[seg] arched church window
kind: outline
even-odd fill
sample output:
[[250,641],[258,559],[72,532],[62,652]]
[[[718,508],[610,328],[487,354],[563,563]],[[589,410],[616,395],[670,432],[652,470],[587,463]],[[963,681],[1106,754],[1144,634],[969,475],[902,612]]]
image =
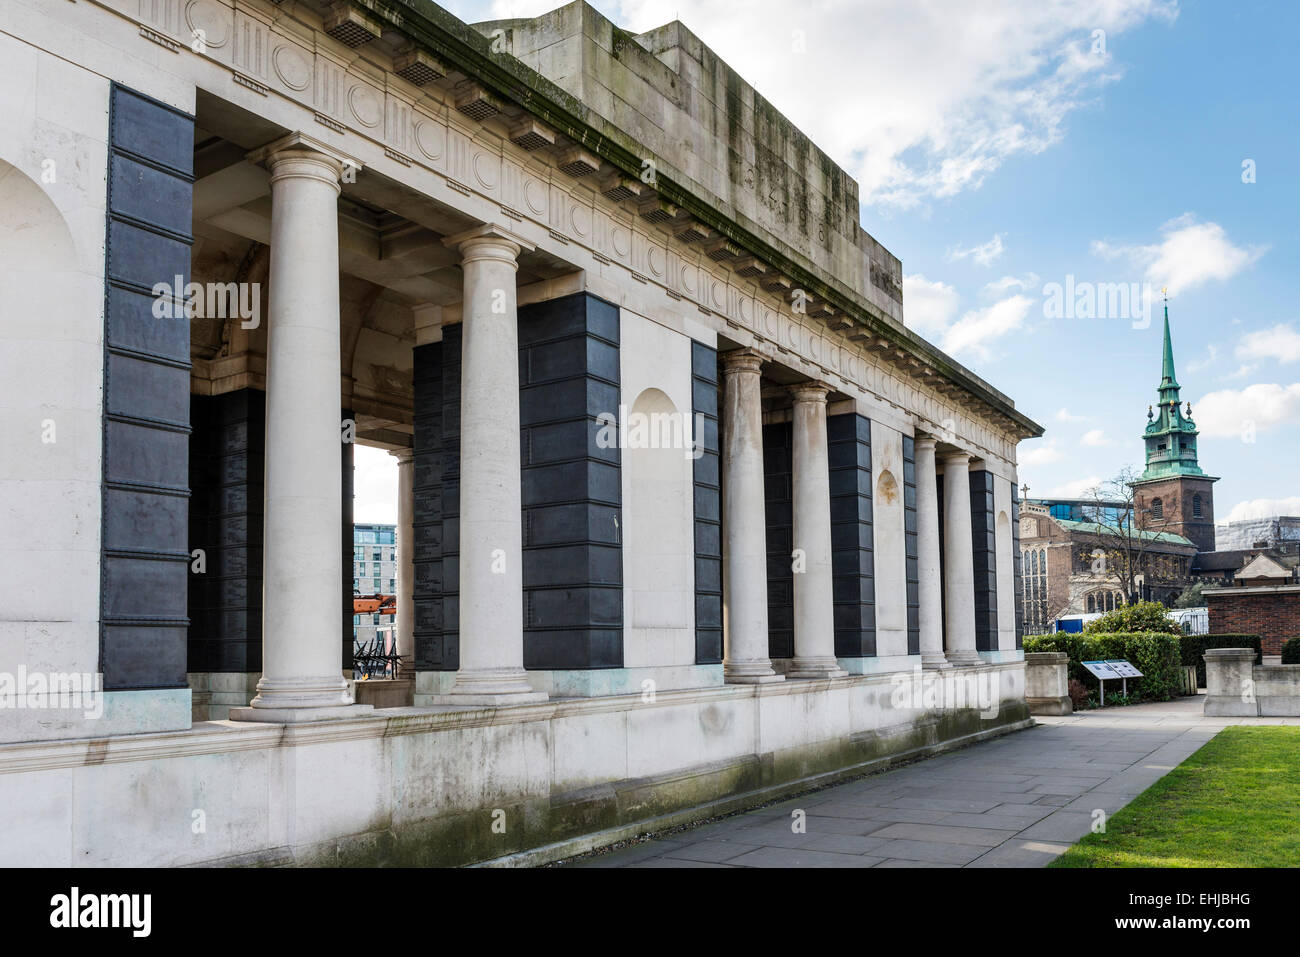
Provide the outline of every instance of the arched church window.
[[1094,613],[1096,610],[1096,600],[1094,594],[1089,594],[1086,599],[1086,613]]
[[1157,518],[1163,518],[1163,506],[1162,499],[1158,497],[1153,499],[1152,498],[1150,509],[1152,517]]
[[1192,507],[1193,517],[1198,518],[1202,518],[1202,502],[1201,495],[1198,493],[1193,496]]

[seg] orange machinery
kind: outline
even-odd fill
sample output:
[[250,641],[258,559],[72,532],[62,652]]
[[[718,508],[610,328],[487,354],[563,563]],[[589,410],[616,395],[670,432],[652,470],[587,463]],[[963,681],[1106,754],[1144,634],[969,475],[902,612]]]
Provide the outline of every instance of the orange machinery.
[[391,595],[378,594],[365,596],[355,595],[353,599],[353,608],[354,614],[370,614],[395,615],[396,607],[396,595]]

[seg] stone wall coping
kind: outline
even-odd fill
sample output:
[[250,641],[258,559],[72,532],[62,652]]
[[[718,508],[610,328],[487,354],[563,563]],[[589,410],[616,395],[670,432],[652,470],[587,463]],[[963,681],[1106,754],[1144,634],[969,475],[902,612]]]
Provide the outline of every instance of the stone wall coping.
[[1252,586],[1231,586],[1203,589],[1202,594],[1206,596],[1220,597],[1238,594],[1242,595],[1249,594],[1281,594],[1300,593],[1300,584],[1289,584],[1287,585]]
[[1255,656],[1255,650],[1248,648],[1219,648],[1215,649],[1207,649],[1204,653],[1204,657],[1208,658],[1249,659],[1253,660]]
[[1036,652],[1034,653],[1025,653],[1024,658],[1026,665],[1030,664],[1043,665],[1064,663],[1069,661],[1069,657],[1067,653],[1063,652]]

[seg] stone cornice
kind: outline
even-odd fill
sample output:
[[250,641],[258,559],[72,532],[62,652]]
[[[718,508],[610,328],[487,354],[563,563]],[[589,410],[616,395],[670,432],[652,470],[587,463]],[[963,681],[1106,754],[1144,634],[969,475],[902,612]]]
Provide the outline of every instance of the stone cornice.
[[1254,586],[1229,586],[1214,588],[1204,588],[1201,594],[1221,597],[1234,595],[1255,594],[1283,594],[1300,593],[1300,584],[1288,584],[1284,585]]

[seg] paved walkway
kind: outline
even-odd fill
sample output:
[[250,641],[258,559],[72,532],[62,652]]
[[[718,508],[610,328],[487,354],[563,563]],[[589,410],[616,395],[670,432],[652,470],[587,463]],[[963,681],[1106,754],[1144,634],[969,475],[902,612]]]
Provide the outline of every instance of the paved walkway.
[[[574,860],[571,867],[1031,867],[1046,865],[1091,830],[1095,810],[1112,814],[1189,756],[1225,726],[1240,724],[1298,724],[1298,718],[1204,718],[1204,696],[1167,702],[1108,709],[1059,718],[1041,717],[1039,726],[909,765],[607,853]],[[806,812],[804,833],[794,833],[792,811]]]

